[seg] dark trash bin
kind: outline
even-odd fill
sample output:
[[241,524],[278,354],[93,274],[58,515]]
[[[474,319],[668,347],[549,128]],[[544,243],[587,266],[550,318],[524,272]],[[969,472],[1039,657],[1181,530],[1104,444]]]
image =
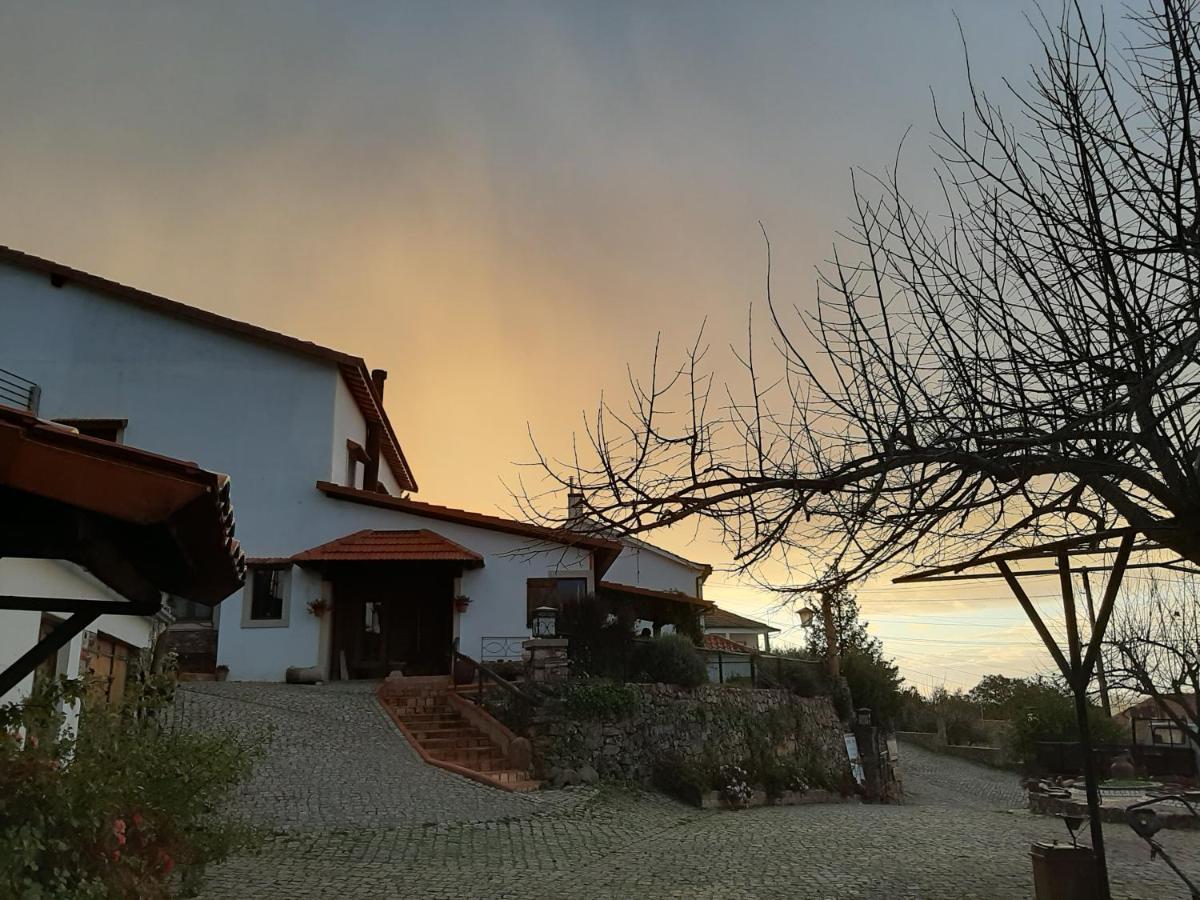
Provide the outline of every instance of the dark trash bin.
[[1100,896],[1095,857],[1090,848],[1052,842],[1035,842],[1031,848],[1035,900],[1092,900]]

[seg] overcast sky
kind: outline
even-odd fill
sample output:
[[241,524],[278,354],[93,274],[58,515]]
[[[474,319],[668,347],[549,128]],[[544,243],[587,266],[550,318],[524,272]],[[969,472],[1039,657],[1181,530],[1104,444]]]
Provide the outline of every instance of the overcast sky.
[[[977,78],[997,90],[1001,74],[1024,79],[1037,46],[1016,2],[585,3],[215,2],[196,3],[0,2],[0,242],[186,302],[354,353],[390,371],[387,405],[426,499],[487,511],[513,511],[504,484],[530,456],[527,425],[550,450],[563,448],[601,392],[621,396],[627,363],[644,371],[658,333],[670,355],[689,344],[704,318],[718,368],[744,332],[749,303],[762,300],[765,269],[760,219],[771,233],[779,296],[805,307],[814,297],[814,272],[851,213],[849,169],[889,167],[906,128],[905,178],[917,196],[930,192],[931,91],[951,113],[964,108],[963,63],[955,12],[966,34]],[[975,591],[974,604],[879,583],[865,586],[860,599],[913,682],[969,686],[988,670],[1016,674],[1046,667],[1034,634],[998,586]],[[772,598],[717,572],[708,598],[790,628],[795,616],[771,610]],[[669,534],[672,550],[722,563],[719,547]]]

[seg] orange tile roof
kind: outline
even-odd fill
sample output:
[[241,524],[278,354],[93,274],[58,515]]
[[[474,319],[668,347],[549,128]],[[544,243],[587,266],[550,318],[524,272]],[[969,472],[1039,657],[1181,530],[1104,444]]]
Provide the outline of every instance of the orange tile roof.
[[740,653],[748,653],[753,652],[752,649],[744,645],[721,636],[710,634],[704,635],[704,646],[706,649]]
[[648,597],[676,602],[687,603],[704,607],[706,610],[712,606],[711,602],[691,596],[680,591],[659,590],[609,581],[600,581],[598,587],[618,592]]
[[705,612],[705,628],[744,630],[750,630],[764,632],[777,632],[781,629],[772,627],[764,623],[739,615],[728,610],[714,606],[709,610]]
[[408,530],[375,530],[365,529],[336,539],[297,554],[291,558],[295,562],[413,561],[461,562],[472,568],[482,567],[484,563],[482,556],[428,529]]
[[[233,593],[244,581],[246,561],[239,542],[234,536],[235,523],[228,476],[202,469],[194,463],[83,435],[72,428],[42,420],[26,411],[0,405],[0,505],[34,497],[63,511],[94,513],[118,538],[102,532],[105,541],[118,543],[124,560],[110,572],[127,581],[120,570],[136,571],[157,589],[211,606]],[[83,557],[65,557],[82,565],[121,594],[122,587],[98,572],[94,563],[112,555],[98,547],[99,538],[85,537],[88,521],[64,527],[57,518],[46,518],[57,525],[53,540],[81,549]],[[11,538],[23,538],[28,549],[37,543],[43,551],[51,544],[50,525],[24,522],[17,516],[15,526],[0,537],[12,556],[26,555]]]
[[393,428],[374,389],[365,361],[359,357],[191,306],[49,260],[0,245],[0,261],[48,275],[56,288],[74,282],[95,291],[172,316],[238,335],[255,341],[337,364],[344,380],[365,420],[383,428],[382,454],[402,490],[417,491],[417,484],[401,449]]
[[420,516],[524,536],[542,542],[581,547],[594,551],[596,561],[596,575],[602,575],[621,552],[621,545],[614,541],[566,529],[550,528],[516,520],[367,491],[318,480],[316,487],[331,498],[400,511]]

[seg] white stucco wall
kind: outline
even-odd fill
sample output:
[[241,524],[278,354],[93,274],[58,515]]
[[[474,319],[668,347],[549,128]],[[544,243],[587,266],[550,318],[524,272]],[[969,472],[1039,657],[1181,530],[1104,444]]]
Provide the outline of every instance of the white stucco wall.
[[341,378],[336,366],[95,293],[69,283],[57,290],[42,276],[0,264],[0,302],[5,324],[0,330],[0,365],[42,386],[40,415],[45,418],[128,418],[124,441],[130,445],[190,461],[232,476],[238,536],[249,556],[274,556],[294,553],[299,538],[294,525],[318,500],[311,488],[315,480],[329,478],[332,417],[335,387]]
[[[0,593],[20,596],[118,601],[122,599],[82,569],[68,562],[17,558],[0,558]],[[37,642],[41,616],[40,612],[0,610],[0,670],[31,648]],[[85,633],[102,632],[138,648],[149,646],[152,624],[147,617],[105,614],[99,617],[86,629]],[[76,674],[83,637],[79,635],[61,650],[59,670],[65,674]],[[31,674],[2,698],[0,702],[10,702],[26,697],[33,684]]]
[[626,545],[617,559],[604,576],[604,580],[657,590],[671,590],[683,592],[689,596],[697,596],[697,580],[701,572],[692,566],[686,565],[648,548]]
[[[590,552],[564,547],[531,546],[530,539],[516,535],[318,496],[324,505],[319,514],[308,517],[304,523],[305,536],[300,550],[364,528],[405,530],[426,528],[484,556],[485,567],[464,572],[459,589],[473,600],[465,613],[454,613],[455,634],[459,637],[461,651],[478,657],[483,637],[526,637],[526,580],[556,575],[587,577],[589,590],[595,587]],[[218,643],[218,664],[228,665],[232,680],[281,680],[288,666],[308,667],[328,664],[330,615],[317,619],[307,611],[308,602],[326,594],[314,572],[295,566],[291,568],[288,627],[242,627],[240,616],[233,618],[234,606],[227,602],[223,610]]]
[[[349,458],[346,440],[352,440],[366,448],[366,422],[344,380],[339,377],[336,382],[333,411],[331,468],[328,479],[334,483],[349,486],[347,479]],[[398,496],[402,491],[386,460],[381,460],[379,468],[379,480],[391,495]],[[354,487],[362,487],[363,466],[358,465]]]
[[[130,445],[184,459],[231,476],[238,537],[248,557],[285,557],[362,528],[429,528],[486,556],[486,568],[466,575],[461,588],[475,601],[457,624],[463,652],[477,653],[481,637],[525,635],[526,578],[553,575],[558,569],[588,570],[589,553],[556,551],[508,556],[526,545],[525,538],[329,499],[314,488],[319,479],[345,483],[347,437],[365,443],[365,424],[335,364],[263,344],[230,332],[186,321],[67,283],[55,289],[45,276],[0,264],[0,306],[5,320],[0,331],[0,365],[42,386],[41,415],[46,418],[127,418],[124,440]],[[322,590],[304,570],[293,569],[289,590],[287,627],[243,627],[243,592],[226,599],[218,618],[218,664],[229,666],[231,679],[281,681],[288,666],[313,666],[327,662],[329,617],[312,617],[305,608]],[[385,463],[380,477],[393,495],[401,492]]]

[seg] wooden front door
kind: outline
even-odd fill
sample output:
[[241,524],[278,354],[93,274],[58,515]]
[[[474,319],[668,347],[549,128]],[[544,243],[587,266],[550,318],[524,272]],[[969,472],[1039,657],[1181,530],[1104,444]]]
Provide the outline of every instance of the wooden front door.
[[453,573],[415,564],[408,566],[384,567],[378,570],[349,572],[334,580],[334,630],[332,670],[336,677],[381,678],[396,670],[408,675],[441,674],[448,672],[448,652],[452,630],[452,599]]

